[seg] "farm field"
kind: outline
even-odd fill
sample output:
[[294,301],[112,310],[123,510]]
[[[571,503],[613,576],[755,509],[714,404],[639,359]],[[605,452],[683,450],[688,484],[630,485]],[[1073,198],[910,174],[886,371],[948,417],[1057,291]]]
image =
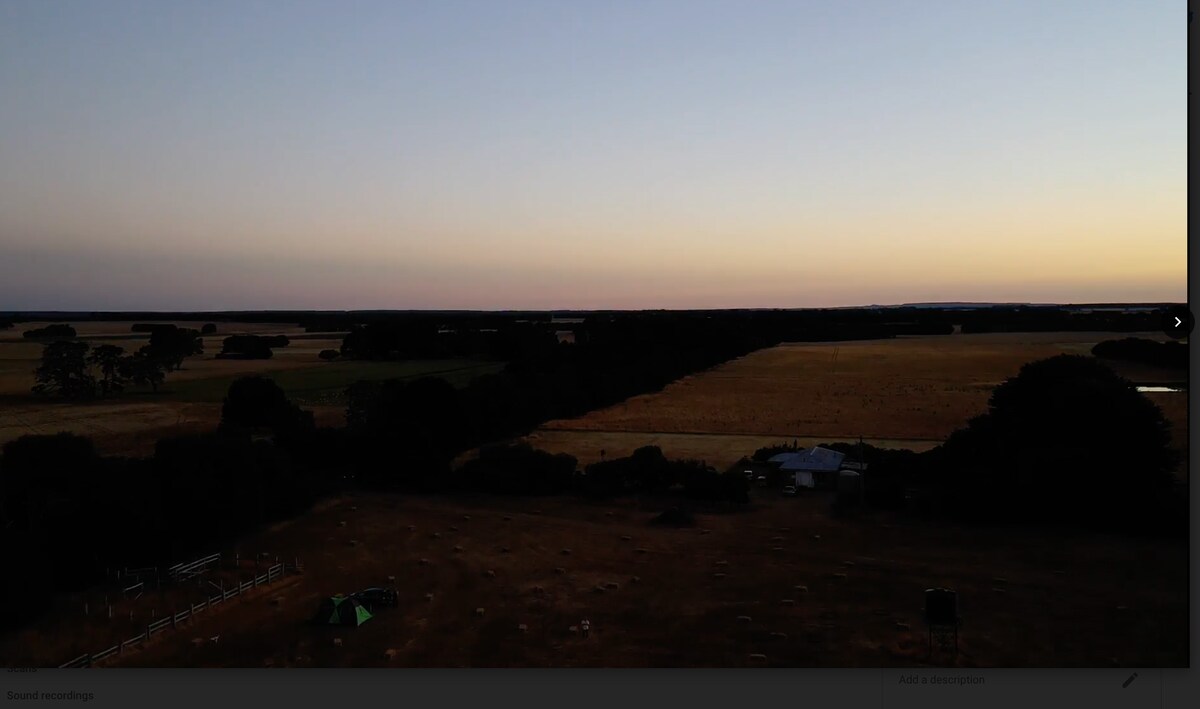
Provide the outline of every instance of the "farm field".
[[[300,556],[303,573],[155,639],[145,647],[104,663],[116,666],[331,667],[434,666],[895,666],[952,665],[964,667],[1184,666],[1187,662],[1187,545],[1039,529],[949,529],[882,515],[842,520],[830,516],[827,497],[782,498],[772,491],[756,490],[748,510],[698,515],[696,528],[663,528],[647,523],[661,508],[628,504],[601,506],[565,499],[475,501],[371,494],[342,500],[244,541],[240,548]],[[958,656],[927,656],[927,640],[919,615],[923,589],[940,584],[959,590],[965,615]],[[400,593],[399,607],[381,609],[360,628],[308,624],[322,596],[390,583]],[[53,632],[37,626],[0,644],[0,653],[22,652],[21,664],[56,664],[89,648],[56,646],[53,658],[39,649]],[[585,617],[593,624],[587,640],[570,630]],[[106,648],[114,642],[91,633],[88,639]],[[220,642],[194,644],[193,639],[217,636]]]
[[[923,450],[934,446],[974,416],[984,412],[992,389],[1027,362],[1060,354],[1087,354],[1097,342],[1124,336],[1111,333],[1004,333],[909,337],[887,340],[785,344],[762,350],[670,384],[661,391],[635,397],[574,419],[550,421],[529,437],[530,442],[556,452],[569,452],[587,463],[598,459],[601,448],[610,456],[625,455],[641,445],[660,445],[668,456],[703,458],[723,468],[762,445],[798,439],[801,444],[863,439],[873,445]],[[1187,393],[1148,393],[1171,422],[1174,444],[1187,453]],[[1186,373],[1123,363],[1105,362],[1131,381],[1162,383],[1186,381]],[[1138,337],[1164,341],[1162,333],[1137,333]]]
[[[186,359],[181,370],[169,373],[158,394],[133,390],[118,399],[76,404],[42,401],[30,395],[43,344],[23,340],[20,332],[50,323],[23,323],[0,335],[0,444],[29,433],[53,433],[64,430],[93,437],[102,454],[144,455],[152,452],[155,441],[165,436],[210,431],[220,419],[220,405],[230,385],[239,375],[264,374],[275,380],[295,402],[313,411],[318,425],[335,426],[344,424],[345,405],[344,388],[355,381],[437,375],[460,387],[474,377],[501,369],[500,363],[458,359],[391,362],[320,361],[317,354],[324,349],[338,349],[343,337],[338,333],[305,333],[293,324],[219,323],[217,334],[203,337],[204,354]],[[215,359],[224,338],[232,334],[284,334],[292,341],[287,347],[276,348],[270,360]],[[74,322],[81,339],[90,344],[117,344],[132,352],[149,340],[148,333],[130,333],[131,322]],[[177,325],[198,328],[202,323],[190,322]]]

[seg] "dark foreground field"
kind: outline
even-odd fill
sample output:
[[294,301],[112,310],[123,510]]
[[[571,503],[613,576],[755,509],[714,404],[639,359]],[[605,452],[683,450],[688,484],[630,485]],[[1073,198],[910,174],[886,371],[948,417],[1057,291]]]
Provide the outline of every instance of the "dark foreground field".
[[[661,506],[596,505],[564,499],[471,501],[377,495],[338,500],[295,522],[280,525],[241,544],[242,555],[261,550],[301,558],[304,573],[249,595],[105,664],[124,666],[740,666],[753,664],[775,666],[1183,666],[1187,664],[1187,550],[1185,544],[1050,530],[935,527],[878,514],[856,519],[831,517],[827,497],[786,498],[758,489],[749,509],[727,514],[700,514],[696,527],[676,529],[647,524]],[[394,575],[401,602],[358,628],[307,625],[322,596],[386,583]],[[3,664],[56,664],[81,652],[109,647],[102,622],[77,639],[49,650],[42,639],[62,635],[61,611],[53,628],[35,626],[0,643]],[[960,591],[964,619],[958,659],[939,653],[930,661],[919,613],[924,588],[945,585]],[[586,640],[569,629],[586,616],[594,628]]]

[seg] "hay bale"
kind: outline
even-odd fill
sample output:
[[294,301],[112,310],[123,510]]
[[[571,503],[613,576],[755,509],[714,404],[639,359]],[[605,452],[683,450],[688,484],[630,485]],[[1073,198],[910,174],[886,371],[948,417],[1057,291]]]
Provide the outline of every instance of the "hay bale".
[[996,577],[992,579],[994,584],[999,585],[1005,585],[1009,582],[1006,578],[1000,577]]
[[432,593],[426,593],[424,596],[426,601],[431,602],[434,598],[434,594]]
[[777,531],[781,532],[786,533],[791,531],[790,527],[782,527],[777,529]]
[[700,534],[704,535],[712,533],[710,529],[700,529]]
[[602,585],[597,584],[594,588],[594,592],[599,593],[605,593],[607,589]]
[[427,566],[431,564],[430,563],[429,559],[425,558],[421,558],[418,562],[418,563],[423,566]]
[[796,604],[795,603],[794,599],[782,599],[781,604],[785,606],[793,606]]
[[631,541],[632,537],[628,535],[623,535],[619,538],[623,541]]
[[568,627],[568,631],[573,634],[579,633],[578,632],[578,626],[573,625]]
[[728,565],[728,561],[724,560],[719,560],[715,562],[714,561],[714,565],[718,567],[724,567]]
[[441,533],[439,532],[434,532],[431,534],[431,538],[439,538],[441,537]]
[[848,576],[844,573],[833,573],[832,576],[834,579],[841,580],[845,580]]
[[848,561],[842,561],[842,565],[846,567],[853,567],[855,566],[855,562],[846,560]]
[[752,620],[750,616],[742,615],[736,617],[737,622],[744,624],[748,624]]
[[760,661],[758,662],[766,661],[766,658],[765,654],[757,653],[753,653],[748,656],[753,661]]
[[518,632],[524,633],[527,632],[528,628],[526,624],[519,624],[517,627]]
[[499,548],[500,553],[510,553],[510,548],[506,546],[503,546]]
[[191,640],[191,644],[196,647],[199,647],[204,645],[206,641],[205,638],[200,637],[196,637]]
[[341,647],[343,643],[343,642],[342,638],[335,638],[332,640],[332,644],[336,647]]
[[384,653],[384,658],[389,661],[395,658],[398,653],[396,649],[392,648],[388,648]]
[[459,528],[456,526],[450,526],[448,531],[457,532],[459,531]]
[[485,613],[485,609],[482,607],[476,607],[473,614],[477,617],[482,617]]
[[778,640],[786,640],[788,636],[782,632],[770,632],[770,638]]
[[648,553],[648,550],[644,548],[638,548],[634,549],[635,553],[642,554]]
[[414,525],[408,525],[407,528],[408,531],[411,532],[416,530],[416,526]]
[[821,539],[821,535],[817,534],[813,534],[811,538],[815,541],[819,541]]
[[784,537],[780,536],[775,536],[770,539],[771,542],[779,543],[784,541]]
[[461,552],[463,551],[463,547],[459,545],[455,545],[452,550],[456,552]]
[[511,521],[513,517],[506,515],[504,516],[503,517],[503,521]]
[[496,574],[494,570],[489,569],[485,571],[485,576],[486,576],[490,578],[495,578]]
[[540,585],[537,585],[533,586],[532,591],[536,594],[540,594],[544,593],[544,588]]
[[717,573],[713,573],[713,578],[720,579],[726,578],[727,574],[723,572],[715,572]]
[[388,575],[386,580],[390,583],[394,583],[396,579],[397,578],[393,575]]
[[774,552],[782,552],[786,549],[783,547],[777,546],[772,548],[773,553]]
[[358,545],[358,541],[354,539],[350,539],[352,540],[349,540],[349,545],[353,547]]
[[636,583],[640,582],[640,577],[635,575],[631,579],[631,583]]
[[809,588],[805,585],[797,585],[793,587],[795,591],[803,593],[807,593]]
[[1003,594],[1008,592],[1005,588],[997,587],[993,587],[991,590],[996,593],[999,593]]
[[344,521],[339,521],[338,524],[339,527],[346,527],[347,523]]
[[355,506],[351,506],[350,509],[352,511],[357,511],[359,507]]
[[570,555],[572,552],[572,550],[568,548],[560,549],[560,553],[563,555]]
[[606,511],[605,514],[605,516],[609,517],[613,517],[614,516],[614,512],[612,511]]
[[561,567],[555,567],[553,571],[557,574],[565,574],[566,572],[565,568]]
[[896,629],[904,631],[908,631],[911,630],[911,626],[907,623],[901,622],[896,622],[895,625]]
[[615,590],[620,588],[620,584],[613,581],[609,581],[604,584],[607,588],[611,590]]
[[463,515],[462,518],[464,521],[468,521],[471,519],[470,515]]

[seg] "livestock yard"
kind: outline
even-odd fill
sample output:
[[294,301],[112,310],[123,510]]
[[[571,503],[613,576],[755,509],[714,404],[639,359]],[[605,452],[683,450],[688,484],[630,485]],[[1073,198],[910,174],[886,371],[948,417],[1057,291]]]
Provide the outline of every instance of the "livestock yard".
[[[1188,567],[1186,543],[1043,528],[950,527],[890,512],[835,517],[824,493],[784,499],[777,490],[756,488],[743,510],[698,514],[695,526],[672,528],[648,524],[664,505],[637,499],[600,504],[571,499],[451,498],[373,494],[328,501],[304,516],[242,540],[239,548],[302,561],[303,569],[100,664],[124,666],[913,666],[1185,666],[1188,661]],[[697,458],[723,468],[765,444],[859,439],[883,446],[928,449],[984,409],[991,389],[1027,362],[1065,352],[1084,354],[1111,332],[921,336],[892,340],[784,345],[754,353],[578,419],[550,422],[527,437],[538,448],[574,454],[582,464],[657,444],[668,457]],[[27,395],[38,349],[9,332],[0,343],[0,440],[64,429],[95,436],[102,450],[138,451],[168,432],[215,425],[221,384],[238,374],[262,370],[279,378],[296,399],[335,395],[362,363],[318,361],[317,351],[338,346],[340,336],[256,325],[237,330],[296,335],[271,361],[230,361],[211,358],[234,325],[224,324],[154,398],[146,394],[82,407],[38,402]],[[54,611],[19,633],[0,638],[0,664],[46,666],[108,647],[129,629],[82,617],[82,606],[93,593],[59,599]],[[308,622],[323,597],[373,586],[396,586],[400,600],[359,627],[315,626]],[[920,615],[924,588],[952,587],[960,592],[963,621],[958,655],[929,650]],[[370,376],[432,372],[465,379],[494,365],[451,361],[383,365]],[[1186,452],[1186,393],[1149,393],[1169,419],[1176,445]],[[1138,383],[1178,383],[1186,374],[1117,365],[1118,370]],[[83,339],[137,339],[125,324],[86,324]],[[337,404],[314,407],[321,422],[341,421]],[[583,618],[592,621],[589,638],[577,631]]]

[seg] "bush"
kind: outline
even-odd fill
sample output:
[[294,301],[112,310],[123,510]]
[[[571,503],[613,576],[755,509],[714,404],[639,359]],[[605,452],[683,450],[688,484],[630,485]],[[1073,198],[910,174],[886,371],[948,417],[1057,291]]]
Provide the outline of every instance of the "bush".
[[215,323],[206,323],[201,327],[200,332],[203,335],[211,335],[217,333],[217,327]]
[[571,487],[578,461],[572,456],[565,454],[552,454],[523,444],[492,446],[481,449],[479,457],[464,464],[458,471],[458,476],[473,488],[493,493],[515,495],[548,495],[566,493]]
[[694,526],[696,522],[694,516],[690,511],[684,510],[678,507],[673,507],[656,516],[651,520],[651,524],[677,527]]
[[325,361],[331,361],[336,359],[340,356],[340,352],[338,350],[330,349],[325,349],[318,354],[319,358]]

